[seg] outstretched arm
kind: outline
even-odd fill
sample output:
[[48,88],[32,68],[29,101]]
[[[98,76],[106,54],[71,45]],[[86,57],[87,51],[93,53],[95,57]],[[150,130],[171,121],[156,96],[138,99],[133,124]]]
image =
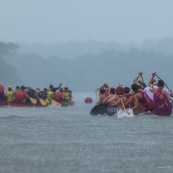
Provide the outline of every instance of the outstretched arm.
[[53,93],[54,92],[57,90],[59,90],[62,85],[62,83],[60,83],[58,87],[52,89]]
[[153,72],[150,80],[148,84],[149,87],[151,83],[152,85],[153,83],[153,81],[156,74],[156,72]]
[[60,88],[62,85],[62,84],[61,82],[57,88],[60,89]]
[[138,74],[133,81],[134,83],[138,83],[139,76],[140,78],[142,74],[142,72],[139,72]]

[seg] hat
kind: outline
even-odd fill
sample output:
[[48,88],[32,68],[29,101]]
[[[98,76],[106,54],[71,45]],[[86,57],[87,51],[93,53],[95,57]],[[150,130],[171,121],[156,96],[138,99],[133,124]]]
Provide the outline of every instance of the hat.
[[120,86],[119,85],[116,89],[117,96],[118,95],[123,95],[124,93],[124,88]]
[[7,87],[12,89],[12,86],[11,85],[7,85],[9,86]]
[[68,89],[68,86],[65,86],[64,89]]

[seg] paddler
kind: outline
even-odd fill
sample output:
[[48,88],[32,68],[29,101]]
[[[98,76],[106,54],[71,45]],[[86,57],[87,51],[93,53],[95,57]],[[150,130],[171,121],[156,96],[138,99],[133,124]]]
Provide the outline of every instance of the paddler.
[[0,85],[0,101],[5,101],[6,99],[6,97],[4,91],[4,87],[1,83]]
[[8,102],[12,102],[13,100],[14,95],[14,91],[12,90],[12,86],[10,85],[8,85],[8,91],[6,93],[7,100]]
[[26,87],[22,86],[21,85],[21,89],[17,89],[14,94],[14,102],[20,103],[24,103],[26,98],[26,94],[25,91]]
[[170,116],[172,113],[172,106],[170,100],[170,98],[167,92],[164,88],[164,81],[162,80],[158,80],[157,87],[158,85],[158,88],[154,88],[153,85],[150,85],[150,91],[153,92],[154,96],[154,103],[155,101],[154,110],[154,114],[157,115],[166,116]]
[[143,90],[139,89],[139,86],[136,84],[132,84],[131,87],[132,89],[135,93],[133,99],[134,97],[134,107],[132,108],[134,112],[135,111],[138,109],[139,105],[139,103],[142,104],[143,108],[144,107],[143,111],[146,112],[151,111],[149,112],[153,112],[154,108],[154,101],[151,99],[149,97]]

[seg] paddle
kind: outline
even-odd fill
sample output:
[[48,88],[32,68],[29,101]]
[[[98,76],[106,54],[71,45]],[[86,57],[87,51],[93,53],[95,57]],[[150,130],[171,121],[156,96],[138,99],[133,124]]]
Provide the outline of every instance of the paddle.
[[143,77],[141,73],[141,77],[143,84],[144,89],[146,87],[147,87],[143,79]]
[[28,99],[32,102],[30,103],[37,104],[37,100],[36,100],[28,95],[25,96],[28,98],[30,98]]
[[68,102],[72,107],[75,103],[75,102],[71,100],[69,100]]
[[41,91],[37,91],[36,93],[38,94],[35,94],[35,98],[36,96],[37,100],[39,100],[39,101],[42,106],[46,106],[47,104],[45,100],[39,97],[38,93]]
[[[169,88],[165,82],[164,83],[168,90],[169,90]],[[156,74],[155,75],[159,78],[157,79],[163,80]]]
[[97,88],[95,92],[97,100],[98,102],[99,100],[99,98],[100,88]]
[[53,106],[60,106],[62,105],[58,102],[49,97],[48,98]]
[[120,99],[122,104],[125,111],[126,113],[126,109],[123,101],[121,97]]
[[46,106],[48,104],[45,102],[46,101],[41,98],[39,98],[39,102],[40,102],[42,106]]
[[33,99],[35,98],[29,97],[30,101],[34,104],[37,104],[37,100]]
[[121,97],[120,100],[121,98],[121,102],[123,106],[124,110],[123,109],[119,109],[117,115],[118,118],[129,117],[134,117],[134,114],[132,109],[128,108],[126,109],[123,101]]

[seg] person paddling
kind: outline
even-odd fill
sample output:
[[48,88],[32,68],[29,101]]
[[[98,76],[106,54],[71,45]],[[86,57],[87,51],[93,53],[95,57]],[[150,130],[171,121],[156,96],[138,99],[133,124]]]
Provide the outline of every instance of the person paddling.
[[150,85],[153,85],[154,88],[157,88],[157,84],[155,79],[154,79],[156,72],[152,73],[152,75],[147,87],[144,88],[144,92],[148,95],[150,99],[154,100],[153,95],[153,94],[150,90]]
[[1,83],[0,86],[0,101],[6,101],[6,97],[4,91],[4,87]]
[[68,87],[69,86],[65,86],[63,91],[62,98],[64,101],[71,101],[72,97],[71,92],[69,92]]
[[138,85],[140,89],[144,89],[146,86],[146,84],[140,80],[139,81],[140,76],[143,80],[142,76],[142,72],[139,72],[138,74],[133,81],[134,83]]
[[[117,103],[118,104],[122,102],[123,101],[125,108],[132,108],[134,105],[133,94],[135,93],[130,93],[130,88],[128,87],[124,87],[124,94],[123,95],[119,95],[120,98]],[[122,101],[121,100],[122,98]]]
[[162,80],[158,80],[157,87],[158,85],[158,88],[154,88],[153,85],[150,85],[150,91],[153,92],[154,96],[155,105],[154,106],[154,114],[157,115],[166,116],[170,116],[172,113],[172,107],[169,96],[167,93],[167,92],[164,88],[164,81]]
[[40,100],[38,101],[42,104],[40,105],[47,106],[45,105],[50,104],[50,102],[48,98],[47,97],[47,88],[44,88],[43,91],[40,91],[40,88],[36,88],[35,91],[35,98],[36,96],[37,100]]
[[104,87],[101,87],[99,90],[99,99],[96,104],[92,109],[90,112],[91,115],[98,115],[99,114],[103,115],[107,112],[106,111],[107,106],[103,104],[103,100],[107,97],[107,95],[106,91]]
[[23,86],[21,86],[21,89],[18,89],[18,87],[14,94],[14,98],[13,102],[21,103],[25,103],[26,95],[25,91],[25,87]]
[[61,88],[62,84],[61,82],[58,87],[54,87],[51,83],[49,86],[48,93],[50,91],[51,92],[55,92]]
[[154,101],[150,99],[148,95],[143,91],[140,89],[139,90],[139,86],[136,84],[132,84],[131,87],[134,92],[135,92],[134,97],[134,107],[132,108],[135,112],[138,108],[139,107],[139,103],[141,103],[143,105],[144,109],[143,111],[146,112],[151,111],[149,112],[153,112],[154,108]]
[[101,87],[99,91],[100,91],[99,94],[99,99],[96,104],[98,105],[102,105],[103,104],[103,100],[107,97],[107,95],[106,91],[104,87]]
[[62,97],[62,101],[68,102],[68,104],[72,106],[73,104],[74,106],[74,101],[72,101],[72,92],[73,91],[69,90],[68,86],[65,86],[63,92]]
[[24,102],[32,103],[31,100],[31,98],[35,99],[35,92],[31,87],[27,87],[26,94],[26,101]]
[[63,88],[60,88],[59,90],[54,93],[54,100],[60,102],[62,102],[63,96]]
[[12,86],[10,85],[8,85],[8,91],[6,93],[7,100],[8,102],[12,102],[13,100],[14,95],[14,91],[12,90]]
[[116,91],[115,88],[110,88],[110,92],[102,102],[102,104],[107,105],[109,107],[113,106],[117,106],[117,104],[116,104],[119,98],[117,94],[116,95]]
[[47,95],[48,91],[47,88],[44,88],[43,91],[38,90],[40,91],[39,92],[38,96],[42,99],[48,104],[50,104],[50,100],[46,97],[48,97],[48,93]]

